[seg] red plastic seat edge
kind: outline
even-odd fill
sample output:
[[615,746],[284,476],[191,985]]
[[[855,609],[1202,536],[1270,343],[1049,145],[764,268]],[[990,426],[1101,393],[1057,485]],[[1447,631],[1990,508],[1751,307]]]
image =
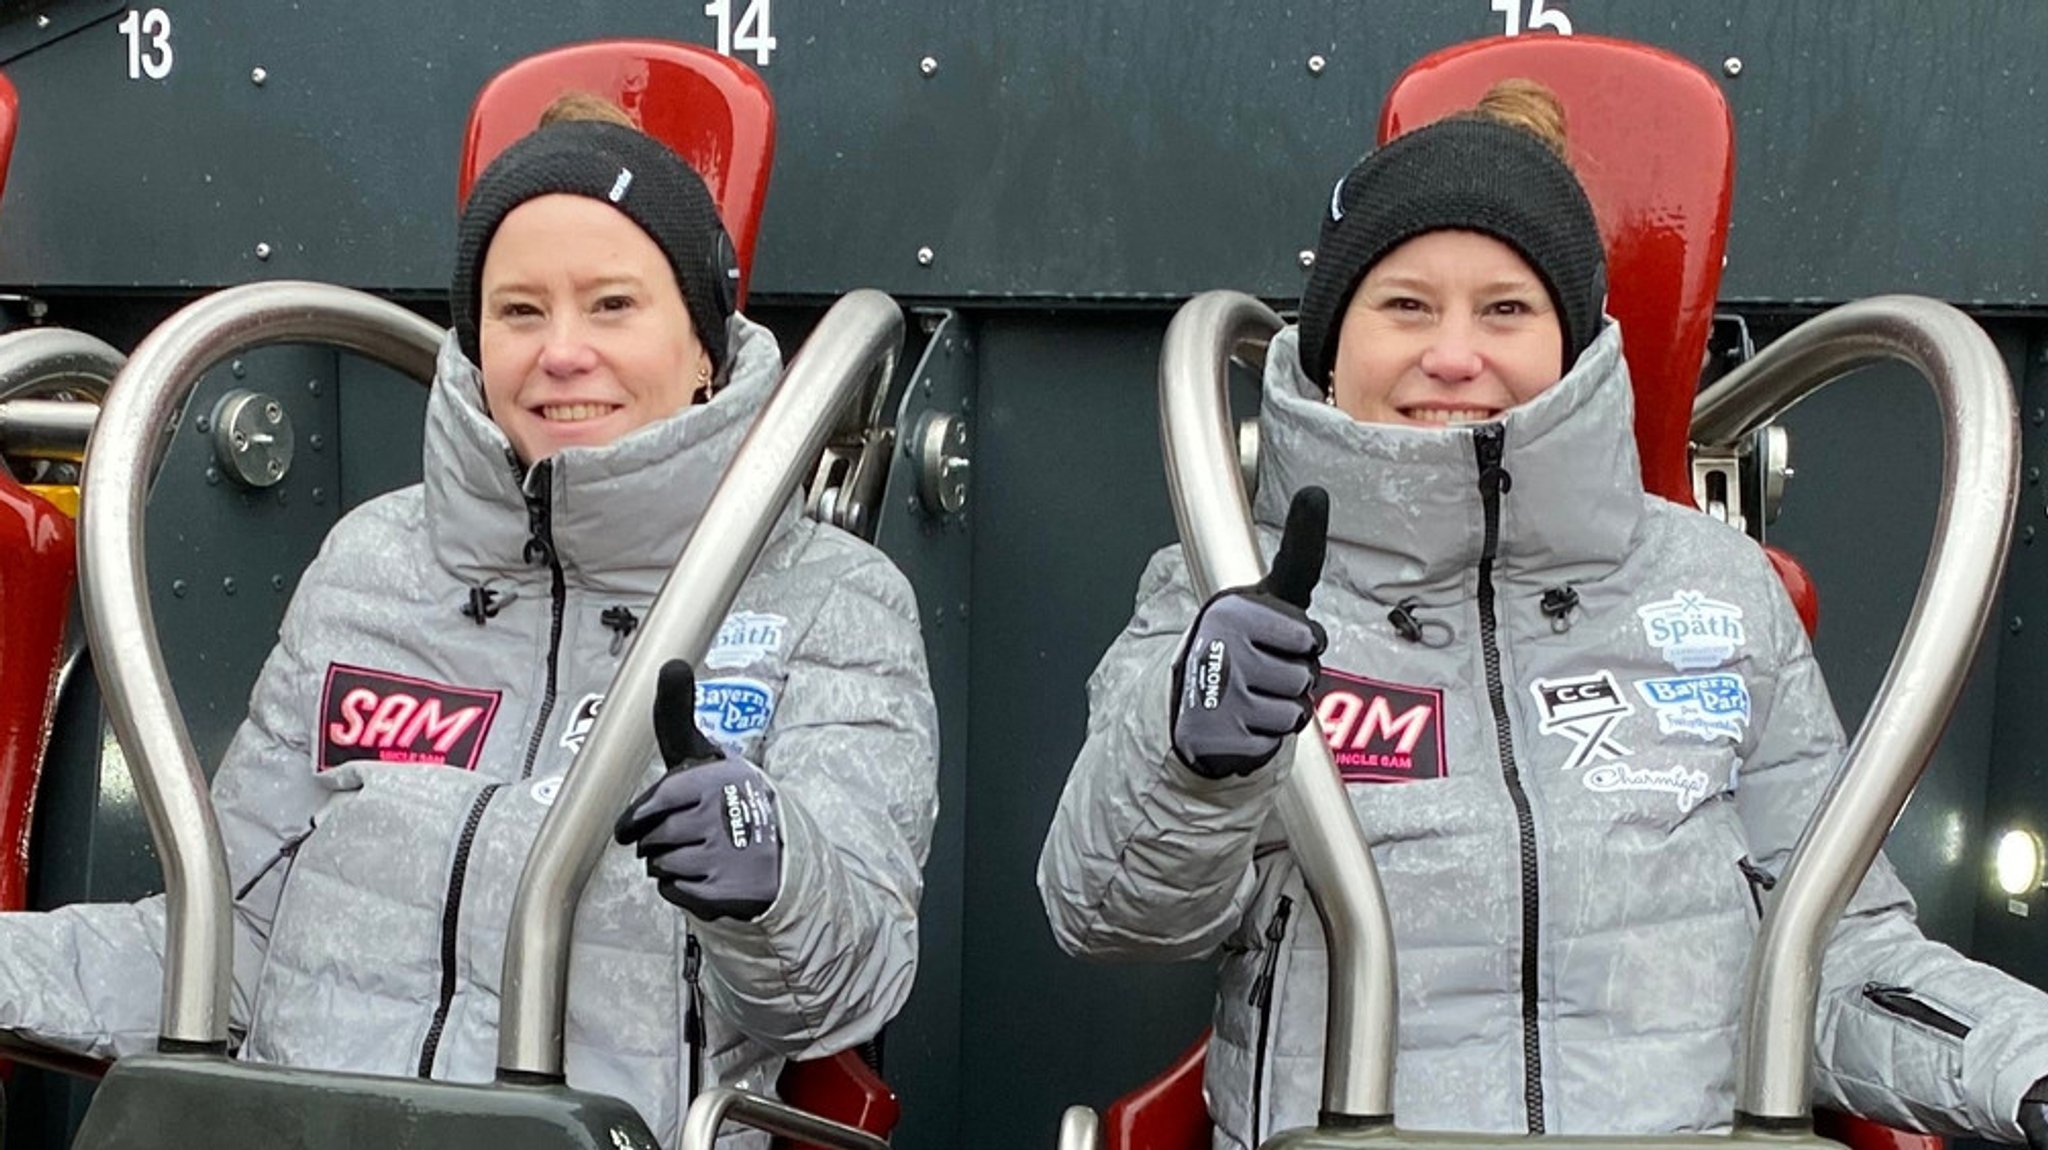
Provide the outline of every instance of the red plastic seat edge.
[[[900,1119],[901,1109],[897,1095],[855,1052],[844,1051],[822,1059],[789,1062],[776,1082],[779,1097],[792,1106],[866,1131],[886,1140]],[[810,1144],[775,1139],[774,1150],[822,1150]]]
[[49,729],[75,567],[74,528],[71,520],[49,503],[20,486],[0,468],[0,600],[9,606],[0,616],[0,647],[8,654],[0,662],[0,910],[20,910],[27,906],[28,838],[37,782]]

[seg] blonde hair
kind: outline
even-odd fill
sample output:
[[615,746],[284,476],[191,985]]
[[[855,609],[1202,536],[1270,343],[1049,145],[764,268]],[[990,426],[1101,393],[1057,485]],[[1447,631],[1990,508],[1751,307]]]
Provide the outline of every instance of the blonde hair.
[[1494,84],[1466,115],[1522,128],[1537,137],[1561,160],[1569,162],[1567,125],[1564,107],[1555,92],[1539,82],[1524,78],[1510,78]]
[[612,101],[585,91],[572,90],[558,97],[542,112],[537,127],[545,128],[559,123],[593,121],[613,124],[639,131],[640,127],[624,109]]

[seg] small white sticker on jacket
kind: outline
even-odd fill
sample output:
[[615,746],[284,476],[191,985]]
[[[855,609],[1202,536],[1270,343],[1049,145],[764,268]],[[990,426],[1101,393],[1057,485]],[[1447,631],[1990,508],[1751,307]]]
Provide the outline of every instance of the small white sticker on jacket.
[[1565,764],[1566,771],[1576,769],[1595,759],[1617,759],[1630,754],[1629,748],[1612,737],[1615,727],[1635,710],[1621,692],[1618,682],[1610,671],[1602,670],[1590,674],[1549,679],[1538,679],[1530,684],[1540,716],[1539,730],[1545,734],[1564,735],[1576,744]]
[[1676,766],[1667,768],[1639,768],[1626,763],[1604,763],[1591,768],[1581,776],[1582,785],[1598,794],[1625,791],[1645,791],[1674,795],[1680,812],[1689,812],[1707,796],[1711,783],[1709,776],[1701,770]]
[[1678,591],[1672,598],[1644,606],[1637,611],[1647,640],[1673,668],[1682,671],[1715,669],[1731,660],[1746,640],[1741,607],[1708,598],[1699,591]]
[[1636,681],[1635,687],[1656,715],[1662,733],[1689,735],[1708,742],[1723,738],[1738,742],[1742,739],[1751,716],[1751,699],[1742,675],[1727,672],[1656,678]]
[[734,612],[726,617],[704,659],[705,667],[717,669],[736,669],[765,659],[779,651],[784,641],[788,620],[779,614],[748,612]]
[[775,698],[773,690],[765,684],[752,680],[735,678],[700,681],[697,685],[695,716],[698,727],[714,742],[734,744],[765,732],[774,714]]
[[570,714],[559,742],[560,746],[578,754],[582,745],[595,725],[596,720],[602,709],[604,694],[587,694],[579,700]]

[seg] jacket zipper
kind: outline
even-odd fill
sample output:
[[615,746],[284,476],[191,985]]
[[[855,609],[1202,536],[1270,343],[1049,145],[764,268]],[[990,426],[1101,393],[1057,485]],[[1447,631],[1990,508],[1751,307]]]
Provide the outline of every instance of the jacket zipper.
[[551,460],[542,460],[522,482],[522,490],[529,516],[529,537],[523,552],[527,562],[545,561],[550,570],[551,616],[544,689],[521,772],[522,779],[531,777],[556,700],[557,686],[557,665],[562,634],[566,595],[565,578],[552,535],[551,506]]
[[247,898],[254,889],[263,879],[280,865],[294,858],[301,847],[317,828],[310,821],[307,828],[281,843],[275,854],[260,867],[234,894],[234,902],[240,902]]
[[1495,722],[1497,750],[1505,782],[1516,812],[1519,840],[1522,923],[1521,971],[1525,1117],[1528,1134],[1545,1133],[1538,999],[1540,920],[1537,847],[1533,811],[1514,756],[1509,716],[1502,676],[1492,571],[1499,539],[1501,496],[1511,490],[1512,478],[1503,467],[1505,427],[1492,422],[1474,429],[1474,446],[1484,520],[1483,546],[1478,569],[1478,603],[1481,641],[1488,695]]
[[479,792],[469,811],[458,842],[444,903],[444,912],[441,927],[441,953],[442,975],[439,1001],[423,1044],[418,1067],[418,1077],[431,1078],[438,1047],[451,1007],[457,984],[457,958],[456,951],[461,901],[466,880],[467,865],[475,837],[488,803],[504,784],[493,783],[486,786]]
[[1293,904],[1290,896],[1280,895],[1275,911],[1264,932],[1267,946],[1260,973],[1255,977],[1249,1003],[1258,1009],[1259,1016],[1253,1072],[1251,1115],[1251,1145],[1258,1145],[1263,1137],[1261,1130],[1263,1087],[1266,1075],[1266,1057],[1270,1035],[1271,1011],[1279,958]]
[[1886,1012],[1913,1021],[1959,1040],[1967,1039],[1972,1029],[1968,1024],[1944,1012],[1915,996],[1910,988],[1869,982],[1862,987],[1863,995]]
[[1774,889],[1777,880],[1747,857],[1743,857],[1737,863],[1746,880],[1759,920],[1764,916],[1763,898],[1765,893]]
[[700,980],[702,956],[699,942],[693,932],[687,932],[685,939],[683,974],[686,986],[685,1038],[688,1049],[688,1101],[694,1101],[702,1088],[703,1053],[706,1039]]

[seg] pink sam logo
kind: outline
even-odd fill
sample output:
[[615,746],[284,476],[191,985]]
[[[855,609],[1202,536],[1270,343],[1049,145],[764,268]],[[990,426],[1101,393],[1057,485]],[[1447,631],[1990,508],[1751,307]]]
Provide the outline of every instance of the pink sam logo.
[[475,769],[482,746],[501,699],[501,692],[453,686],[407,676],[338,664],[330,665],[321,700],[320,747],[317,769],[327,770],[347,762],[364,760]]
[[1325,668],[1316,682],[1317,720],[1345,783],[1402,782],[1441,778],[1446,775],[1441,690],[1379,681]]

